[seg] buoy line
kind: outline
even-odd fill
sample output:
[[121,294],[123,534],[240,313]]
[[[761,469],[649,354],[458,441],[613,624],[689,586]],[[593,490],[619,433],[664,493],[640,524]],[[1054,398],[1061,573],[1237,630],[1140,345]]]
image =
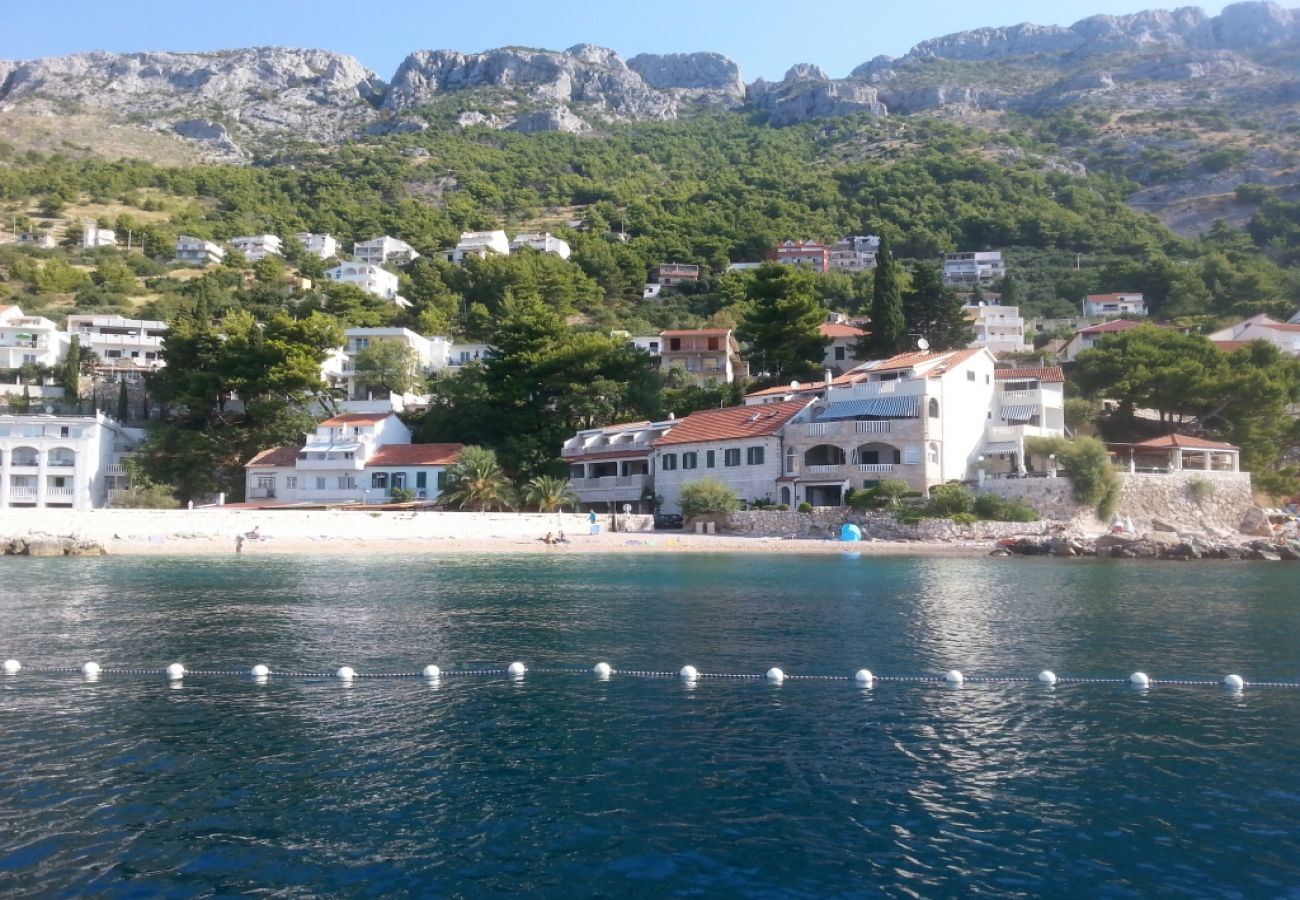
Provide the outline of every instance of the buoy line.
[[91,682],[105,676],[162,676],[176,685],[188,677],[233,677],[265,683],[272,679],[336,680],[347,684],[359,679],[378,680],[423,680],[434,683],[444,678],[505,676],[517,682],[530,673],[548,675],[593,675],[602,682],[616,676],[650,679],[677,679],[690,685],[702,680],[765,681],[773,686],[789,681],[853,682],[860,687],[871,688],[877,682],[899,684],[945,684],[953,688],[968,684],[1039,684],[1045,687],[1076,684],[1125,684],[1143,691],[1155,686],[1218,686],[1237,693],[1247,688],[1300,688],[1300,681],[1248,681],[1236,673],[1217,679],[1193,678],[1153,678],[1140,670],[1125,678],[1059,676],[1049,669],[1032,676],[999,674],[967,675],[955,668],[942,674],[880,675],[863,668],[848,676],[821,674],[788,674],[776,666],[763,673],[702,672],[690,664],[675,672],[638,669],[616,669],[605,661],[590,667],[544,667],[531,669],[518,660],[503,668],[442,669],[432,663],[419,672],[359,672],[346,664],[332,671],[275,670],[262,663],[247,669],[189,669],[177,662],[162,668],[104,668],[92,661],[79,666],[27,666],[14,658],[3,662],[3,675],[14,677],[22,673],[79,674]]

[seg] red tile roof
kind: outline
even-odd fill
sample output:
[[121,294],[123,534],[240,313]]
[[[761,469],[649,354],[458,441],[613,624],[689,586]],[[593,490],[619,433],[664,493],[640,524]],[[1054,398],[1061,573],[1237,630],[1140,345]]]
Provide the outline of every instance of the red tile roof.
[[381,446],[366,463],[366,467],[423,466],[445,466],[454,464],[458,459],[465,445],[457,443],[432,443],[430,444],[392,444]]
[[994,376],[996,380],[1027,379],[1035,379],[1042,383],[1064,383],[1064,377],[1062,369],[1058,367],[1043,367],[1037,368],[1024,367],[1020,368],[1009,368],[995,369]]
[[919,365],[938,362],[942,362],[945,370],[953,365],[961,363],[982,352],[982,348],[968,349],[936,352],[928,351],[916,351],[900,354],[885,360],[872,368],[870,372],[879,372],[909,369]]
[[812,403],[809,398],[765,405],[733,407],[692,413],[655,441],[655,446],[660,446],[757,437],[775,434],[793,417]]
[[1106,322],[1080,329],[1077,333],[1082,334],[1088,334],[1121,332],[1151,324],[1143,321],[1128,319],[1115,319]]
[[[813,390],[824,389],[826,385],[824,381],[801,382],[797,388],[792,388],[788,385],[780,385],[746,394],[746,399],[771,396],[777,396],[788,393],[799,393]],[[854,370],[847,373],[834,377],[830,383],[834,386],[839,386],[855,384],[865,380],[869,373],[865,371]]]
[[1244,340],[1212,340],[1211,342],[1222,351],[1229,352],[1249,347],[1255,342]]
[[1171,449],[1175,448],[1199,450],[1206,449],[1239,450],[1237,446],[1226,443],[1211,441],[1187,435],[1170,434],[1140,442],[1132,446],[1156,449]]
[[1293,332],[1300,332],[1300,324],[1286,323],[1273,323],[1271,324],[1264,324],[1263,327],[1266,327],[1276,331]]
[[819,326],[820,333],[825,337],[833,338],[854,337],[861,337],[867,335],[869,332],[851,325],[827,322]]
[[294,467],[300,447],[293,445],[286,445],[262,451],[246,464],[246,468],[259,467]]
[[682,337],[693,336],[716,337],[723,337],[730,334],[730,329],[687,329],[683,330],[672,330],[662,332],[661,337]]
[[318,423],[319,425],[330,426],[373,424],[384,420],[395,413],[375,413],[341,414]]

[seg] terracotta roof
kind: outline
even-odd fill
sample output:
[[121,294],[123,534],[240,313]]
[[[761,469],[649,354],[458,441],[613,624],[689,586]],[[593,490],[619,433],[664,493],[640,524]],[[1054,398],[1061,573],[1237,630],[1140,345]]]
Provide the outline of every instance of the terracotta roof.
[[1212,340],[1211,342],[1222,351],[1229,352],[1249,347],[1254,343],[1254,341],[1242,340]]
[[1042,383],[1064,383],[1064,377],[1062,369],[1058,367],[1048,367],[1036,368],[1025,367],[1021,368],[1015,368],[995,369],[994,374],[995,379],[1003,380],[1033,378]]
[[262,451],[246,464],[245,468],[260,467],[294,467],[300,447],[293,445],[286,445]]
[[1295,332],[1300,332],[1300,324],[1284,323],[1275,323],[1271,324],[1267,324],[1264,326],[1274,331]]
[[[801,382],[797,388],[792,388],[788,385],[780,385],[746,394],[746,398],[753,398],[771,396],[776,396],[787,393],[798,393],[825,388],[825,381]],[[844,374],[834,377],[831,382],[834,387],[859,383],[867,378],[869,371],[856,369]]]
[[835,338],[848,337],[861,337],[867,335],[868,331],[846,324],[826,322],[819,326],[820,333],[825,337]]
[[392,444],[381,446],[365,464],[367,468],[382,466],[425,466],[452,465],[457,461],[465,445],[457,443],[431,443],[429,444]]
[[661,337],[681,337],[690,336],[723,337],[729,335],[730,329],[686,329],[684,330],[671,330],[662,332]]
[[330,426],[372,424],[381,422],[394,413],[375,413],[341,414],[318,423],[319,425]]
[[757,437],[775,434],[795,415],[807,407],[812,400],[803,399],[758,406],[744,406],[695,412],[685,418],[655,442],[655,446],[660,446]]
[[1140,292],[1119,292],[1117,293],[1109,293],[1086,295],[1086,299],[1090,301],[1097,301],[1118,300],[1126,298],[1142,299],[1144,295]]
[[1237,446],[1226,443],[1211,441],[1186,435],[1170,434],[1136,443],[1132,446],[1157,449],[1171,449],[1175,448],[1199,450],[1206,449],[1239,450]]
[[1115,319],[1106,322],[1080,329],[1077,333],[1082,334],[1088,334],[1121,332],[1152,323],[1129,319]]

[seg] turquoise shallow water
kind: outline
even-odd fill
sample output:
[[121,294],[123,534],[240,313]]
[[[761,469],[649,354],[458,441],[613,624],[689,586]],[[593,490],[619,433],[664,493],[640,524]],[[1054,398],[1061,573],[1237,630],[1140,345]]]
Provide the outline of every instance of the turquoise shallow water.
[[692,688],[677,681],[534,673],[518,684],[497,676],[340,684],[332,680],[193,677],[174,690],[156,676],[110,675],[91,685],[72,675],[29,672],[0,680],[0,891],[7,896],[571,896],[1300,896],[1300,690],[1160,686],[1144,694],[1120,685],[882,684],[863,692],[847,678],[864,665],[881,674],[1031,675],[1046,667],[1068,676],[1217,678],[1237,671],[1249,680],[1300,679],[1300,595],[1287,565],[661,556],[491,559],[281,558],[10,560],[0,566],[0,654],[34,665],[160,668],[177,659],[193,669],[331,670],[344,663],[364,672],[503,666],[516,658],[536,667],[588,666],[601,659],[623,668],[759,673],[776,664],[791,673],[844,675],[843,681],[705,681]]

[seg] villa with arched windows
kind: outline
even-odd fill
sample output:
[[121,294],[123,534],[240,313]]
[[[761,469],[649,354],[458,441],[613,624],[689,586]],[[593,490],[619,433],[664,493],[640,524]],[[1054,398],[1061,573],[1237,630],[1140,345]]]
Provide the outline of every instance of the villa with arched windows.
[[129,476],[122,462],[136,450],[144,435],[140,429],[128,428],[105,415],[97,414],[84,416],[31,415],[0,415],[0,509],[45,508],[90,509],[108,505],[113,491],[129,487]]

